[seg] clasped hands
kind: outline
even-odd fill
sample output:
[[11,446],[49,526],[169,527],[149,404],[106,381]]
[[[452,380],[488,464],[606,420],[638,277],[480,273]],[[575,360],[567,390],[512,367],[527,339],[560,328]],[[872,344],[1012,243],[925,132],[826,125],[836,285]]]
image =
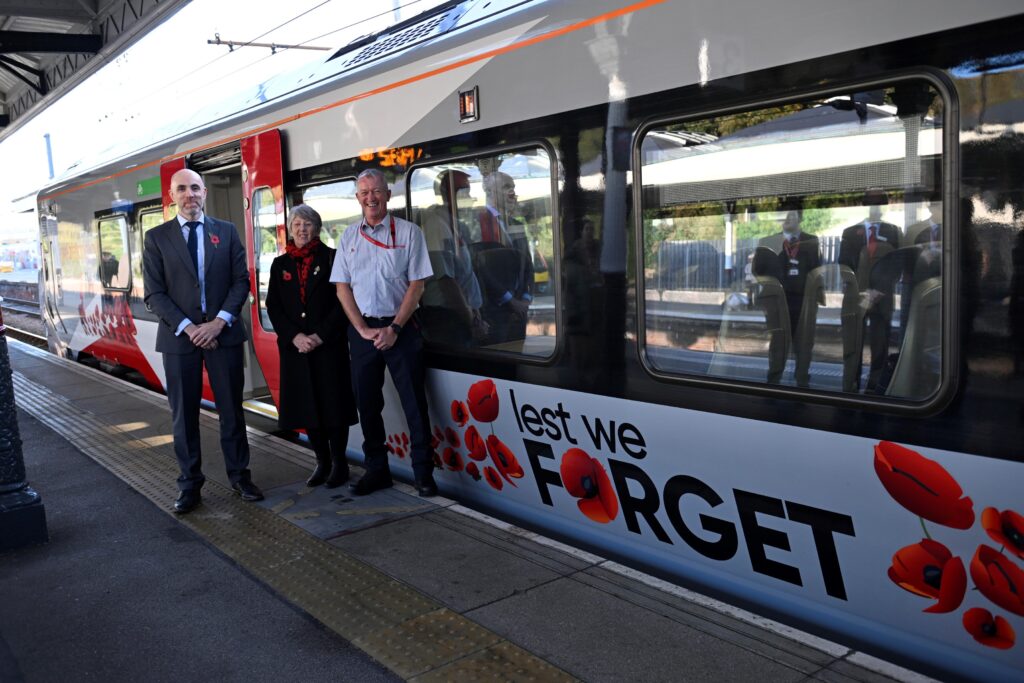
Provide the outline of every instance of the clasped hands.
[[357,331],[364,340],[373,342],[374,347],[379,350],[385,350],[393,347],[399,334],[389,326],[378,328],[363,327]]
[[315,333],[308,335],[299,332],[293,339],[293,344],[300,353],[308,353],[314,350],[318,347],[323,344],[323,340]]
[[226,326],[226,322],[219,317],[204,323],[198,324],[193,323],[187,326],[184,331],[196,347],[206,350],[215,350],[218,346],[217,338],[221,332]]

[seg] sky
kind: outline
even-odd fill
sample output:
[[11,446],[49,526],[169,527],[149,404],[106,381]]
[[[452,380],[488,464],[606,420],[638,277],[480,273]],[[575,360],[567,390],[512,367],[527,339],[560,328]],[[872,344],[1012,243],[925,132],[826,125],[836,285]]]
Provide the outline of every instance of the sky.
[[[334,51],[358,37],[372,33],[440,4],[443,0],[241,0],[193,0],[161,24],[151,28],[145,36],[0,143],[0,242],[19,240],[38,231],[35,216],[30,213],[36,192],[50,181],[46,138],[49,134],[54,176],[59,176],[76,162],[84,166],[112,146],[137,140],[140,148],[182,117],[189,102],[203,102],[250,88],[272,77],[311,62],[324,60]],[[270,48],[248,47],[228,51],[228,47],[206,44],[218,34],[222,40],[331,47],[331,51],[280,50],[272,54]]]

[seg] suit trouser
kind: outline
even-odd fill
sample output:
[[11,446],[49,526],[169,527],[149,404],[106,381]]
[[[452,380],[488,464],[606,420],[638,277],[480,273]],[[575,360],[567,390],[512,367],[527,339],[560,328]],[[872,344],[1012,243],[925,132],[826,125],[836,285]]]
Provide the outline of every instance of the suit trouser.
[[876,391],[886,365],[888,357],[892,314],[891,306],[884,310],[873,309],[868,311],[864,318],[867,325],[866,333],[871,355],[866,390],[870,392]]
[[[382,416],[384,405],[383,391],[385,366],[390,372],[393,382],[399,394],[409,431],[412,464],[415,476],[419,478],[426,476],[434,469],[429,420],[425,388],[425,370],[422,354],[423,340],[417,325],[411,321],[401,330],[393,347],[383,351],[375,348],[372,341],[364,340],[352,326],[348,328],[353,379],[361,428],[364,436],[363,447],[367,472],[382,472],[388,469],[385,425]],[[370,327],[384,327],[386,319],[366,319]]]
[[163,353],[168,399],[172,410],[174,449],[179,466],[178,486],[180,490],[199,489],[205,480],[201,467],[202,463],[199,418],[203,384],[203,368],[205,364],[219,416],[220,428],[220,442],[228,477],[232,484],[250,480],[249,453],[242,403],[244,382],[242,344],[208,350],[196,349],[184,354]]

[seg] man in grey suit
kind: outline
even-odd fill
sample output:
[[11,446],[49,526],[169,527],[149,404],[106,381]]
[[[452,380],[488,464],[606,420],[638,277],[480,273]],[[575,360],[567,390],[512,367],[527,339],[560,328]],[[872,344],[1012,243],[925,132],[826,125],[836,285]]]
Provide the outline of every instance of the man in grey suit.
[[246,429],[242,408],[244,327],[238,319],[250,290],[244,251],[234,225],[203,214],[207,191],[200,175],[190,169],[181,169],[172,176],[169,195],[178,208],[177,217],[149,231],[145,236],[144,263],[145,304],[160,318],[155,349],[163,354],[167,393],[173,416],[174,448],[180,471],[178,482],[180,494],[175,503],[175,512],[185,514],[201,503],[200,490],[205,480],[201,467],[199,416],[205,364],[220,418],[221,447],[232,488],[246,501],[260,501],[264,496],[251,480]]

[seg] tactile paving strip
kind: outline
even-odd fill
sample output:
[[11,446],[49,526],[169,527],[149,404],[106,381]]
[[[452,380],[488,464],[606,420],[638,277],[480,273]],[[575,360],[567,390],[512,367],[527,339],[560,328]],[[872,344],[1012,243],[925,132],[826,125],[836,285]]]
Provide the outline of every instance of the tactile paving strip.
[[[421,680],[575,680],[565,672],[511,644],[476,623],[449,610],[423,594],[305,532],[269,510],[243,502],[229,489],[209,479],[203,489],[203,506],[179,520],[278,593],[401,676]],[[17,405],[71,441],[76,447],[168,512],[177,474],[171,443],[139,439],[79,408],[69,400],[13,372]]]

